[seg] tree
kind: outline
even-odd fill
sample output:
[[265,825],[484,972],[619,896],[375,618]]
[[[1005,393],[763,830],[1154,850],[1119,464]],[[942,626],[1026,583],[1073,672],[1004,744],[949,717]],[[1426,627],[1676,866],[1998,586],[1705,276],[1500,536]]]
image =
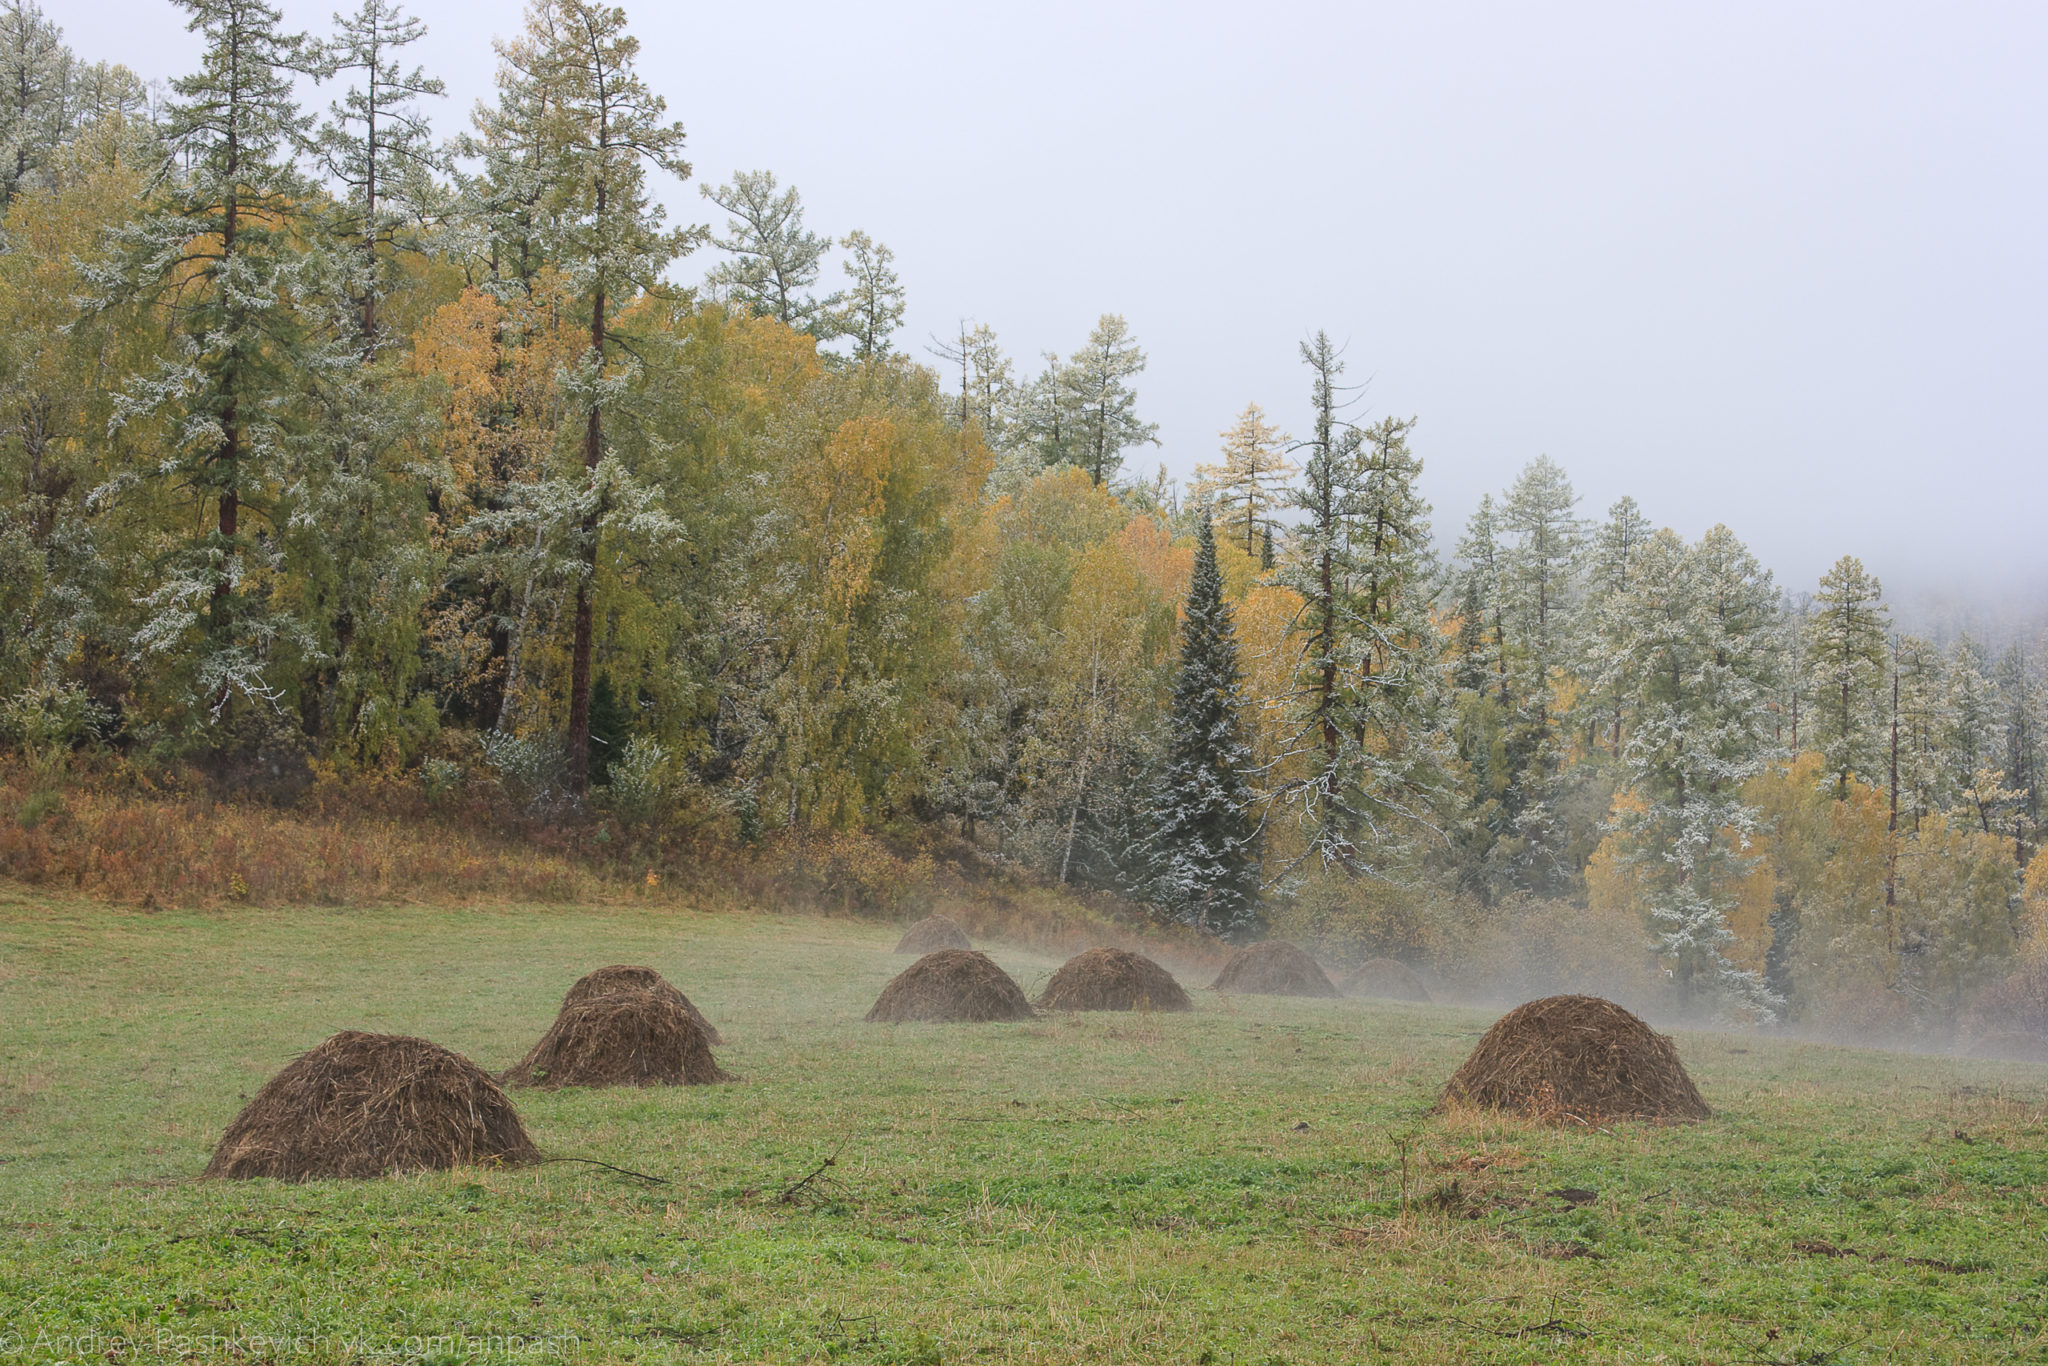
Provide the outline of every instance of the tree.
[[1240,540],[1247,555],[1260,555],[1260,538],[1270,541],[1285,481],[1295,470],[1284,454],[1292,439],[1267,421],[1260,406],[1253,402],[1221,436],[1224,443],[1220,465],[1196,465],[1196,495],[1214,498],[1233,539]]
[[[1990,666],[1982,646],[1965,632],[1951,648],[1945,666],[1941,707],[1942,727],[1939,740],[1943,807],[1964,805],[1964,792],[1982,786],[1978,776],[1987,770],[1994,771],[2004,762],[2004,722]],[[1983,833],[1990,833],[1989,812],[1969,803]]]
[[78,63],[62,41],[62,32],[32,0],[8,0],[0,6],[0,208],[11,201],[38,174],[73,126],[71,87]]
[[1121,467],[1124,450],[1143,444],[1158,445],[1156,424],[1141,422],[1135,414],[1136,394],[1129,381],[1145,369],[1146,359],[1120,315],[1102,314],[1086,345],[1072,357],[1065,380],[1072,392],[1073,454],[1097,486],[1105,485]]
[[1155,862],[1154,897],[1174,918],[1225,938],[1242,939],[1257,929],[1260,870],[1249,771],[1252,760],[1242,717],[1245,705],[1232,610],[1224,598],[1211,520],[1205,513],[1198,522],[1194,568],[1184,606],[1179,662],[1166,723],[1165,752],[1152,801],[1151,853]]
[[407,73],[400,62],[403,49],[425,36],[425,26],[390,0],[364,0],[354,16],[336,16],[338,32],[327,48],[326,67],[330,73],[360,72],[360,79],[332,107],[317,142],[321,164],[342,187],[346,217],[339,234],[359,242],[361,332],[366,353],[374,354],[377,342],[377,303],[385,288],[379,265],[379,250],[388,252],[403,231],[424,218],[435,192],[432,176],[442,163],[427,120],[415,105],[420,97],[444,95],[446,86],[417,67]]
[[[1619,624],[1612,613],[1628,592],[1642,552],[1653,531],[1634,498],[1625,496],[1610,507],[1608,519],[1594,535],[1584,600],[1581,604],[1577,646],[1581,659],[1580,674],[1587,679],[1599,678],[1605,658],[1611,654]],[[1625,700],[1619,693],[1604,696],[1597,686],[1589,688],[1578,706],[1585,719],[1590,740],[1597,744],[1603,731],[1610,753],[1618,757],[1622,747]]]
[[238,696],[269,705],[283,694],[270,675],[279,648],[313,648],[299,624],[268,601],[267,586],[279,567],[271,538],[244,524],[244,508],[276,529],[289,521],[288,425],[317,345],[300,304],[311,264],[306,257],[308,188],[293,166],[311,121],[297,107],[291,78],[317,69],[317,55],[301,35],[281,33],[281,13],[261,0],[179,0],[206,46],[199,71],[175,80],[163,140],[185,172],[167,185],[160,205],[124,232],[115,258],[92,275],[103,303],[142,303],[162,310],[178,334],[178,356],[129,385],[116,419],[127,425],[162,416],[170,425],[158,477],[213,505],[213,529],[169,555],[149,600],[153,615],[137,635],[138,654],[184,661],[186,703],[218,720]]
[[1553,671],[1564,663],[1566,632],[1578,587],[1578,557],[1583,543],[1584,525],[1574,512],[1578,499],[1563,469],[1544,455],[1526,465],[1501,505],[1501,525],[1508,537],[1503,563],[1503,608],[1515,637],[1522,681],[1519,691],[1539,732],[1548,733],[1552,707]]
[[872,240],[865,232],[856,230],[839,243],[852,257],[842,264],[852,283],[833,326],[834,333],[853,339],[855,360],[863,362],[881,361],[891,355],[891,336],[900,328],[906,305],[906,294],[893,268],[893,254],[887,246]]
[[1024,386],[1018,402],[1014,438],[1032,453],[1047,470],[1065,465],[1087,467],[1079,443],[1077,380],[1073,367],[1062,362],[1057,352],[1041,353],[1045,364],[1040,373]]
[[1807,672],[1816,705],[1811,744],[1826,756],[1829,771],[1834,773],[1837,799],[1847,798],[1851,776],[1874,778],[1883,768],[1881,734],[1886,683],[1888,619],[1879,584],[1854,556],[1844,556],[1822,577],[1815,610],[1809,619]]
[[649,166],[685,180],[691,169],[682,158],[683,125],[664,120],[666,104],[635,71],[639,42],[627,32],[625,11],[590,0],[534,0],[522,38],[499,46],[504,60],[546,91],[550,110],[545,183],[554,202],[560,256],[586,295],[590,334],[588,356],[577,382],[588,414],[582,450],[586,481],[578,497],[582,569],[576,591],[567,750],[569,787],[579,795],[588,786],[589,708],[594,642],[593,602],[602,517],[629,477],[616,463],[607,472],[603,414],[607,398],[618,393],[618,380],[606,370],[614,314],[643,290],[656,287],[667,264],[696,245],[695,233],[663,228],[664,211],[646,187]]
[[1746,853],[1757,812],[1744,800],[1743,786],[1775,753],[1763,700],[1775,682],[1777,597],[1769,576],[1725,527],[1716,527],[1689,549],[1672,532],[1659,532],[1644,546],[1636,578],[1615,608],[1621,623],[1610,686],[1627,691],[1637,721],[1624,740],[1622,761],[1629,800],[1616,802],[1611,822],[1621,861],[1641,878],[1641,902],[1653,950],[1671,962],[1682,1005],[1689,1009],[1704,996],[1728,999],[1767,1013],[1777,1006],[1757,975],[1736,969],[1727,959],[1733,884],[1754,862]]
[[731,215],[724,237],[711,237],[711,244],[735,258],[715,265],[706,275],[706,283],[716,299],[758,316],[774,317],[792,328],[825,338],[832,334],[834,311],[842,300],[836,294],[820,301],[808,292],[818,279],[823,255],[832,245],[830,238],[805,230],[802,200],[794,185],[777,194],[778,180],[771,171],[736,172],[726,186],[700,186],[702,195]]

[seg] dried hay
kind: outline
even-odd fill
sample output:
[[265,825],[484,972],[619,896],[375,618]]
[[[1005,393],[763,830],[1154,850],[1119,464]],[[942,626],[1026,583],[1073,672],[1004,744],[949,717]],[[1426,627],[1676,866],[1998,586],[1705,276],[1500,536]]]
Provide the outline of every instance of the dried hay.
[[865,1018],[869,1022],[982,1022],[1030,1019],[1036,1014],[1017,983],[984,953],[963,949],[945,949],[924,955],[889,983]]
[[900,954],[924,954],[944,949],[971,950],[972,943],[964,928],[947,916],[935,914],[913,924],[900,939],[893,952]]
[[1227,962],[1212,985],[1214,991],[1324,998],[1335,998],[1339,993],[1318,964],[1302,949],[1286,941],[1267,940],[1240,948]]
[[503,1075],[507,1084],[542,1088],[711,1084],[732,1079],[715,1063],[706,1034],[675,994],[655,990],[616,989],[564,1007],[546,1034],[521,1061]]
[[579,979],[563,998],[561,1010],[617,990],[650,990],[670,996],[688,1012],[703,1032],[708,1043],[715,1046],[725,1042],[717,1029],[682,992],[651,967],[624,965],[612,965],[595,970]]
[[1681,1063],[1672,1041],[1620,1006],[1600,998],[1564,994],[1525,1003],[1498,1020],[1448,1082],[1436,1107],[1439,1111],[1459,1105],[1517,1113],[1549,1124],[1569,1120],[1587,1123],[1628,1119],[1683,1121],[1706,1119],[1711,1113]]
[[1368,960],[1351,973],[1344,982],[1344,993],[1348,996],[1410,1002],[1429,1003],[1432,998],[1421,978],[1410,968],[1396,960],[1382,957]]
[[540,1156],[506,1095],[485,1071],[458,1054],[423,1039],[344,1030],[296,1059],[263,1087],[224,1132],[203,1175],[237,1179],[269,1177],[293,1181],[329,1177],[366,1178],[393,1172],[446,1169],[466,1164],[535,1162]]
[[2030,1033],[2015,1031],[2003,1031],[1987,1035],[1975,1041],[1968,1050],[1967,1056],[1974,1059],[2038,1063],[2048,1063],[2048,1041]]
[[1037,1003],[1041,1009],[1180,1011],[1192,1010],[1192,1000],[1167,969],[1139,954],[1098,946],[1069,959],[1050,979]]

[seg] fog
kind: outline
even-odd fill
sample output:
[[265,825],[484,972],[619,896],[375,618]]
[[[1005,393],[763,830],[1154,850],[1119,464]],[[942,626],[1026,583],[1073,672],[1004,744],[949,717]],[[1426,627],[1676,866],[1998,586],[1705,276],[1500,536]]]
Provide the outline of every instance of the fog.
[[[2009,4],[1433,5],[1096,4],[629,6],[648,74],[687,127],[700,181],[764,166],[803,190],[814,229],[864,228],[892,246],[911,295],[907,343],[971,318],[994,325],[1023,370],[1045,349],[1072,350],[1101,311],[1124,313],[1150,354],[1140,412],[1161,425],[1162,449],[1133,456],[1185,477],[1247,400],[1301,431],[1307,390],[1295,343],[1318,326],[1343,339],[1371,411],[1422,417],[1416,441],[1446,543],[1479,496],[1543,453],[1571,471],[1589,514],[1632,492],[1655,519],[1690,535],[1726,521],[1796,590],[1842,553],[1859,553],[1900,600],[1967,617],[2032,621],[2048,587],[2039,485],[2048,413],[2039,400],[2048,336],[2042,221],[2048,198],[2048,9]],[[181,12],[158,0],[75,0],[52,10],[76,50],[164,79],[189,68],[198,49]],[[452,132],[491,83],[490,37],[517,27],[519,7],[417,0],[433,34],[416,52],[451,87],[439,123]],[[665,187],[677,219],[711,221],[694,185]],[[325,31],[328,7],[284,0],[288,23]]]

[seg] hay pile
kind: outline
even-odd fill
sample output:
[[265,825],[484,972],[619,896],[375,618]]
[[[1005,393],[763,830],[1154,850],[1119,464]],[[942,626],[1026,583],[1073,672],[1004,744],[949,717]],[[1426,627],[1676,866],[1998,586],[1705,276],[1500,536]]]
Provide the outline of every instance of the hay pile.
[[460,1055],[423,1039],[345,1030],[294,1060],[259,1091],[223,1134],[203,1175],[239,1179],[266,1177],[295,1181],[325,1177],[369,1178],[387,1173],[450,1168],[465,1164],[534,1162],[540,1158],[508,1098],[487,1073]]
[[1711,1113],[1685,1070],[1670,1039],[1615,1003],[1592,997],[1563,994],[1524,1004],[1497,1021],[1446,1085],[1436,1109],[1465,1105],[1514,1112],[1545,1122],[1638,1119],[1677,1121],[1706,1119]]
[[649,990],[670,996],[695,1020],[709,1044],[716,1046],[725,1043],[720,1033],[688,998],[651,967],[625,965],[612,965],[595,970],[579,979],[564,997],[560,1010],[566,1011],[573,1006],[617,990]]
[[865,1018],[869,1022],[984,1022],[1030,1019],[1035,1013],[1017,983],[984,953],[963,949],[945,949],[926,954],[891,980]]
[[945,915],[933,915],[913,924],[900,939],[894,951],[900,954],[925,954],[944,949],[971,950],[971,941],[963,927]]
[[1974,1059],[2011,1061],[2035,1063],[2048,1063],[2048,1041],[2030,1033],[2011,1031],[1989,1034],[1975,1041],[1969,1049],[1967,1056]]
[[1112,1010],[1189,1011],[1193,1006],[1186,992],[1168,971],[1148,958],[1118,949],[1098,947],[1073,957],[1052,976],[1037,1003],[1040,1008],[1071,1010]]
[[1228,961],[1212,985],[1213,990],[1228,992],[1326,998],[1334,998],[1339,994],[1325,973],[1307,953],[1291,943],[1274,939],[1239,948]]
[[716,1065],[705,1032],[673,991],[621,988],[565,1006],[545,1035],[522,1060],[503,1075],[507,1084],[542,1088],[713,1084],[732,1079]]
[[1421,978],[1404,964],[1389,958],[1374,958],[1360,965],[1344,982],[1345,995],[1397,1001],[1429,1003],[1432,998]]

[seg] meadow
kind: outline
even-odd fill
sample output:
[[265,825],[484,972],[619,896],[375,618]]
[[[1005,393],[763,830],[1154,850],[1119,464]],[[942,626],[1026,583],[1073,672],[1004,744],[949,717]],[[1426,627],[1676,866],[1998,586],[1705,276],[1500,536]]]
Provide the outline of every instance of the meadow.
[[[2048,1068],[1829,1047],[1760,1035],[1680,1033],[1679,1049],[1716,1116],[1696,1126],[1547,1129],[1509,1120],[1428,1113],[1438,1088],[1497,1010],[1196,994],[1193,1015],[1082,1015],[1009,1025],[868,1026],[859,1017],[905,960],[888,952],[898,928],[849,918],[560,907],[138,911],[9,890],[0,902],[0,1361],[1327,1362],[1816,1363],[2048,1360]],[[607,962],[649,963],[683,987],[725,1034],[730,1086],[514,1095],[547,1165],[299,1185],[198,1181],[212,1141],[259,1085],[297,1053],[344,1026],[424,1035],[501,1070],[538,1038],[576,976]],[[1031,991],[1059,960],[993,943],[992,954]]]

